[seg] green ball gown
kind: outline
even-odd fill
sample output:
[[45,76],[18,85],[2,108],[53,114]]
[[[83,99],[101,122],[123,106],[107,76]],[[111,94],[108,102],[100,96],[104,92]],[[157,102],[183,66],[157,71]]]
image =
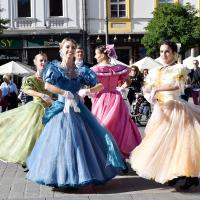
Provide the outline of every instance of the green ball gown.
[[[0,114],[0,160],[7,162],[18,163],[24,165],[28,156],[31,152],[34,145],[36,141],[43,129],[42,118],[43,117],[45,108],[49,105],[38,97],[34,97],[33,101],[30,102],[20,107],[8,111]],[[23,91],[32,90],[39,92],[49,94],[44,88],[44,82],[33,75],[26,78],[23,84]]]

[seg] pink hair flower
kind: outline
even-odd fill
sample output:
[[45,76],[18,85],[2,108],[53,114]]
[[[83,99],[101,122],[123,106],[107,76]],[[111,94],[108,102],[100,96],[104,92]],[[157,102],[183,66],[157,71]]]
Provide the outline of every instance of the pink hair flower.
[[111,45],[106,45],[106,52],[109,58],[117,59],[117,55],[115,49],[114,48],[114,44],[109,44]]

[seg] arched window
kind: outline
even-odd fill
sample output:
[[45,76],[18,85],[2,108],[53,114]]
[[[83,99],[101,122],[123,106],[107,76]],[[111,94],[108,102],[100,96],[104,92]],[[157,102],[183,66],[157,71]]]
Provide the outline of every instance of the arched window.
[[31,4],[30,0],[19,0],[17,1],[18,5],[17,5],[18,7],[18,17],[31,17]]
[[63,11],[62,6],[63,8],[62,4],[62,0],[51,0],[49,1],[50,5],[50,16],[63,16]]

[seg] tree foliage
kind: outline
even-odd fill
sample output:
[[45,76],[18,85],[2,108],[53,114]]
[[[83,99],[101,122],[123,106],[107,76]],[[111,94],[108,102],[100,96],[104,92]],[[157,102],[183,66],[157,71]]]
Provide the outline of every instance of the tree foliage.
[[194,46],[199,43],[200,39],[200,20],[197,16],[197,11],[194,7],[189,4],[183,5],[177,3],[175,4],[164,4],[155,9],[153,13],[153,17],[146,28],[145,34],[142,40],[142,42],[147,50],[147,54],[151,56],[155,55],[159,49],[159,44],[164,40],[171,40],[177,43],[181,43],[181,53],[184,53],[187,48]]
[[[5,25],[10,21],[7,19],[0,18],[0,34],[4,32],[2,31],[7,28],[6,27]],[[0,9],[0,12],[4,11],[2,10],[4,9]]]

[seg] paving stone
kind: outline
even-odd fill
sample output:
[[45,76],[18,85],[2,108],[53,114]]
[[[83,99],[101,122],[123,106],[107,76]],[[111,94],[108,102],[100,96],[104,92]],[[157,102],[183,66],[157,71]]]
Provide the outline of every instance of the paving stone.
[[116,195],[118,194],[115,194],[111,195],[90,195],[89,198],[91,200],[133,200],[132,196],[129,194],[120,194]]

